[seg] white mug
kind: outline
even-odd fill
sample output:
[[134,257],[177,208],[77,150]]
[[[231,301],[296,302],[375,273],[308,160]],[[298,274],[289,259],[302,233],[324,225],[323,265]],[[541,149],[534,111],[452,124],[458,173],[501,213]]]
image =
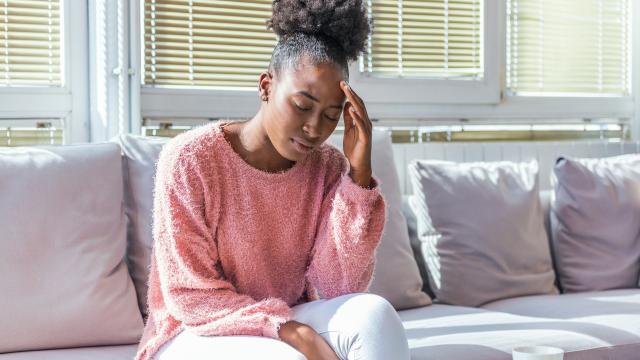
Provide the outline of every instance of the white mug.
[[526,346],[514,348],[512,352],[513,360],[563,360],[564,350],[560,348],[547,346]]

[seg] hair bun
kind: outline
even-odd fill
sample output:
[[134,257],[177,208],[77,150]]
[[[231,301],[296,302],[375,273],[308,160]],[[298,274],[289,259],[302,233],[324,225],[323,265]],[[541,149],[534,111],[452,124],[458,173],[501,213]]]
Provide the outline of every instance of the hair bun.
[[267,29],[271,28],[275,34],[281,37],[297,33],[304,33],[321,37],[325,36],[331,38],[341,46],[348,60],[356,60],[359,54],[364,51],[370,31],[373,27],[369,22],[366,8],[361,0],[274,0],[272,8],[272,18],[267,21]]

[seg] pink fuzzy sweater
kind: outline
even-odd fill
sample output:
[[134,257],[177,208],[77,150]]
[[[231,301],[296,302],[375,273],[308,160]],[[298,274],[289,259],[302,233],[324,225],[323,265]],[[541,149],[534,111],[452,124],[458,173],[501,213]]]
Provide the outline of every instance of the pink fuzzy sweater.
[[376,249],[381,238],[385,220],[385,201],[379,189],[379,179],[373,176],[370,190],[360,186],[350,178],[348,161],[338,148],[326,142],[285,171],[277,173],[263,171],[250,165],[233,149],[220,128],[222,121],[198,127],[175,137],[163,147],[158,161],[154,189],[153,232],[154,243],[151,261],[148,296],[149,314],[135,359],[150,360],[161,346],[184,329],[206,336],[241,335],[265,336],[277,339],[279,326],[292,318],[291,306],[320,298],[330,298],[349,293],[367,291],[373,276]]

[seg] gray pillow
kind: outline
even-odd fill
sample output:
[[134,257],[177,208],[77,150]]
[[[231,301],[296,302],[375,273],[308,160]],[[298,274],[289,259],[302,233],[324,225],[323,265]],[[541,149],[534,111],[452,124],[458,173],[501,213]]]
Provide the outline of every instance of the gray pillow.
[[125,211],[127,220],[127,264],[136,289],[139,308],[145,322],[148,316],[147,297],[150,258],[153,244],[152,227],[153,190],[156,166],[159,154],[163,147],[170,139],[166,137],[147,137],[139,135],[122,134],[110,140],[119,144],[122,150],[123,178]]
[[562,289],[566,293],[637,287],[640,270],[640,154],[630,154],[606,158],[559,158],[553,170],[552,179],[554,190],[551,213],[552,233],[552,241],[555,252],[559,278]]
[[421,243],[418,236],[417,229],[417,220],[415,214],[412,209],[409,201],[411,196],[402,194],[402,211],[406,219],[407,223],[409,237],[411,248],[421,276],[423,283],[422,291],[428,294],[431,298],[435,298],[435,294],[433,292],[429,283],[429,278],[425,260],[421,248]]
[[429,271],[430,284],[439,302],[467,306],[479,306],[498,299],[537,294],[554,294],[559,292],[555,286],[548,239],[544,225],[543,213],[539,196],[538,165],[535,160],[519,163],[505,161],[460,163],[435,160],[413,160],[407,167],[414,194],[409,200],[418,222],[418,236],[422,244],[422,252]]
[[0,267],[0,319],[0,353],[17,351],[105,345],[136,344],[143,332],[143,322],[136,301],[136,293],[124,261],[126,241],[120,149],[115,143],[93,143],[62,146],[0,148]]

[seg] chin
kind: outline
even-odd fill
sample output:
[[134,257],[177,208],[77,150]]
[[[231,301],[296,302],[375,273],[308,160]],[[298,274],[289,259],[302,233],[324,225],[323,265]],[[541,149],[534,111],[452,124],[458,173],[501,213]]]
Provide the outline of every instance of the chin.
[[291,161],[298,161],[304,158],[306,154],[299,153],[290,143],[288,144],[284,144],[279,148],[276,149],[281,156]]

